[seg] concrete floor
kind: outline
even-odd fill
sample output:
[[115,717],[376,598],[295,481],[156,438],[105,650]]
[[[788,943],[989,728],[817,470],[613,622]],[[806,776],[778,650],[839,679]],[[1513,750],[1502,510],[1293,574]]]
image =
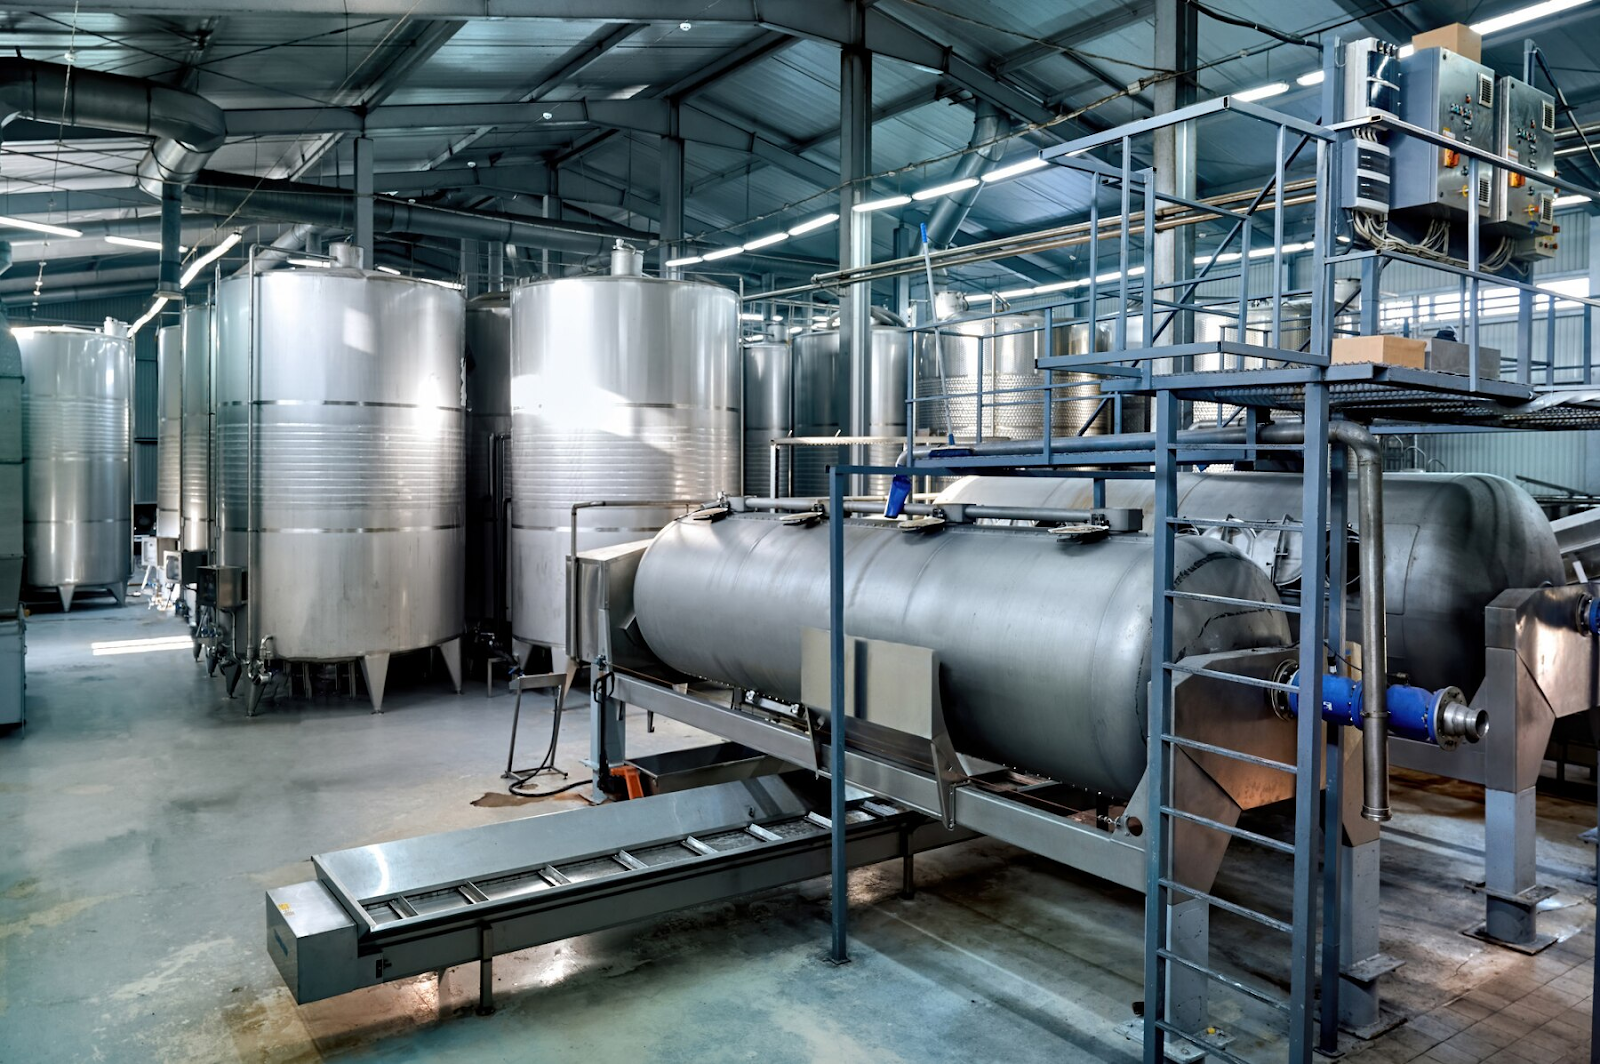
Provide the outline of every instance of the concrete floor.
[[[283,988],[264,948],[263,890],[311,877],[308,854],[576,806],[569,798],[506,806],[499,797],[511,699],[484,699],[481,679],[459,698],[443,682],[391,681],[382,717],[344,700],[268,704],[254,721],[182,650],[95,657],[91,642],[182,635],[182,624],[131,601],[126,610],[86,603],[69,615],[36,614],[29,626],[29,727],[0,738],[0,1062],[208,1062],[621,1060],[721,1062],[1137,1061],[1139,1048],[1117,1032],[1140,996],[1142,898],[998,843],[975,841],[920,857],[917,898],[900,900],[897,864],[853,875],[853,964],[825,965],[827,883],[819,881],[514,955],[497,962],[498,1014],[472,1016],[477,974],[471,965],[298,1008]],[[1563,941],[1532,958],[1461,936],[1480,911],[1461,881],[1481,877],[1481,796],[1472,787],[1411,776],[1396,789],[1397,817],[1385,840],[1384,948],[1407,963],[1388,983],[1388,1002],[1409,1021],[1379,1041],[1347,1047],[1362,1061],[1520,1064],[1586,1059],[1595,930],[1593,852],[1575,839],[1594,819],[1593,805],[1541,796],[1541,878],[1560,889],[1543,921]],[[1213,939],[1233,963],[1264,970],[1277,944],[1218,923]],[[630,734],[633,753],[699,744],[705,737],[664,720],[655,735]],[[577,771],[586,740],[582,714],[568,713],[560,763]],[[549,711],[525,717],[527,762],[542,752]],[[1282,1057],[1247,1036],[1235,1047],[1260,1060]],[[1224,885],[1250,879],[1252,867],[1242,859],[1227,866]],[[1249,1033],[1248,1017],[1218,1005],[1226,1021]]]

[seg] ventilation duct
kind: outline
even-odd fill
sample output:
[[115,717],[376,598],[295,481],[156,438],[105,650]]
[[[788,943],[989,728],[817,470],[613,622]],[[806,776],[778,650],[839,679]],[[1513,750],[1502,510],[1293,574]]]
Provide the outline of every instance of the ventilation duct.
[[0,68],[0,117],[19,116],[40,121],[154,137],[155,141],[137,168],[139,188],[159,200],[163,183],[187,184],[196,178],[209,158],[225,141],[226,123],[222,110],[200,96],[141,79],[26,59],[3,59]]
[[[570,222],[551,223],[505,215],[405,203],[383,197],[373,197],[373,226],[375,231],[405,232],[442,237],[491,241],[585,255],[606,253],[617,236],[650,240],[650,234]],[[254,178],[207,170],[198,182],[185,190],[186,205],[216,216],[307,223],[321,227],[353,230],[357,203],[354,194],[320,185]]]
[[[951,176],[952,181],[979,178],[991,169],[1003,154],[1006,146],[1002,139],[1009,131],[1009,123],[999,109],[986,101],[979,101],[976,106],[973,132],[969,142],[970,153],[964,156]],[[928,222],[928,239],[932,248],[944,248],[949,246],[976,199],[981,187],[976,186],[939,200]]]

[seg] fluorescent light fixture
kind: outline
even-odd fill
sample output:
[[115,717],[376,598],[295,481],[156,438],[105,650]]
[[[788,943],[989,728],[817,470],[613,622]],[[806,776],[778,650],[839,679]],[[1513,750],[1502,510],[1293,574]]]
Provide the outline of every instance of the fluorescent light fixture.
[[789,229],[786,235],[793,237],[805,234],[821,228],[838,220],[840,216],[836,213],[828,213],[813,218]]
[[381,265],[376,267],[377,271],[392,275],[398,276],[402,275],[401,271],[393,267]]
[[912,193],[912,199],[916,201],[923,201],[951,194],[975,187],[980,183],[977,178],[965,178],[951,181]]
[[1560,208],[1583,205],[1592,202],[1589,197],[1577,194],[1570,194],[1556,197],[1553,202],[1553,207]]
[[1086,281],[1078,280],[1053,283],[1037,287],[1032,290],[1032,294],[1037,295],[1067,290],[1085,285]]
[[969,304],[980,303],[992,304],[996,296],[992,293],[979,293],[966,296]]
[[761,322],[765,320],[764,314],[753,312],[741,312],[738,318],[742,321],[751,322]]
[[745,250],[744,246],[740,245],[707,252],[702,256],[705,261],[713,261],[733,256],[741,253]]
[[663,265],[670,268],[691,265],[704,261],[704,257],[696,255],[676,258],[667,260]]
[[451,281],[421,277],[416,277],[415,280],[432,285],[456,291],[463,291],[465,287],[463,283]]
[[291,257],[286,260],[289,265],[300,267],[313,268],[328,268],[332,265],[329,260],[301,257]]
[[1035,155],[990,171],[982,175],[981,180],[986,183],[1003,180],[1039,169],[1049,165],[1045,160]]
[[202,270],[216,260],[241,241],[241,235],[237,232],[232,232],[210,250],[193,261],[183,274],[180,280],[180,289],[187,287]]
[[1033,294],[1034,288],[1024,288],[1016,289],[995,293],[996,298],[1009,300]]
[[1552,16],[1571,9],[1585,5],[1590,0],[1546,0],[1546,1],[1515,10],[1471,25],[1471,29],[1484,38],[1523,24]]
[[776,233],[754,239],[743,245],[745,251],[749,251],[775,244],[788,238],[790,234],[786,231],[780,231]]
[[1255,88],[1230,94],[1234,99],[1242,101],[1251,102],[1273,97],[1289,91],[1289,85],[1284,82],[1276,82]]
[[787,331],[790,336],[805,331],[803,326],[790,326]]
[[1296,83],[1303,87],[1309,87],[1321,84],[1325,78],[1325,70],[1318,69],[1300,76],[1296,79]]
[[864,213],[904,205],[911,202],[911,197],[907,195],[897,195],[874,200],[866,200],[853,205],[852,210],[857,213]]
[[[1312,250],[1315,245],[1311,242],[1284,243],[1280,251],[1286,255]],[[1273,257],[1274,251],[1273,247],[1257,247],[1251,249],[1250,256],[1252,260]],[[1217,264],[1235,262],[1240,258],[1239,252],[1226,252],[1217,256]],[[1195,265],[1204,265],[1212,260],[1208,253],[1195,256]]]
[[135,335],[144,325],[149,323],[168,304],[169,300],[166,296],[158,296],[153,301],[149,309],[129,327],[129,336]]
[[8,226],[53,235],[72,237],[80,237],[84,234],[79,230],[68,227],[33,221],[25,219],[0,215],[0,226]]
[[[103,237],[105,242],[116,245],[159,251],[162,247],[160,241],[114,235],[107,235]],[[188,251],[187,247],[181,245],[177,248],[180,253]]]

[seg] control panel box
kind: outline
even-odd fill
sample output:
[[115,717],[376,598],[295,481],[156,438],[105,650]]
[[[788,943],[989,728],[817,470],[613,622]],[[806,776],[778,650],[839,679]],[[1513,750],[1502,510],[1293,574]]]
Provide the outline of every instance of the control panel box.
[[244,605],[247,592],[246,572],[238,566],[207,566],[198,568],[197,598],[200,605],[213,607],[222,610],[238,609]]
[[1400,117],[1400,63],[1397,45],[1374,38],[1365,38],[1349,42],[1344,46],[1343,95],[1343,119],[1349,121],[1378,116]]
[[[1496,79],[1493,69],[1442,48],[1429,48],[1402,59],[1400,84],[1401,120],[1483,151],[1494,151]],[[1474,209],[1488,219],[1493,202],[1494,177],[1486,163],[1478,168],[1476,187],[1470,187],[1468,160],[1460,152],[1397,133],[1390,144],[1393,150],[1392,211],[1412,211],[1435,217],[1464,216],[1468,209]]]
[[[1502,77],[1497,84],[1495,152],[1508,159],[1552,177],[1555,173],[1556,105],[1552,96],[1516,78]],[[1554,233],[1554,208],[1555,190],[1552,185],[1518,174],[1501,172],[1496,175],[1491,221],[1509,235],[1521,237],[1549,236]]]

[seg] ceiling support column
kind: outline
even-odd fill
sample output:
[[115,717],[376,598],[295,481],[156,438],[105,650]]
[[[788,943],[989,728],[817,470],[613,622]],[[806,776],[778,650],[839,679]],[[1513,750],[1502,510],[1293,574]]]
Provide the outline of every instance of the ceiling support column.
[[[871,152],[871,55],[865,47],[865,6],[858,0],[852,0],[850,42],[841,48],[839,149],[840,153],[839,259],[842,271],[870,266],[872,254],[872,213],[855,212],[854,207],[870,196]],[[846,430],[849,435],[862,436],[869,434],[869,403],[871,355],[871,283],[854,283],[844,290],[841,311],[841,361],[849,373],[849,406]],[[851,461],[864,462],[866,450],[858,448]],[[860,495],[862,488],[861,477],[851,490]]]

